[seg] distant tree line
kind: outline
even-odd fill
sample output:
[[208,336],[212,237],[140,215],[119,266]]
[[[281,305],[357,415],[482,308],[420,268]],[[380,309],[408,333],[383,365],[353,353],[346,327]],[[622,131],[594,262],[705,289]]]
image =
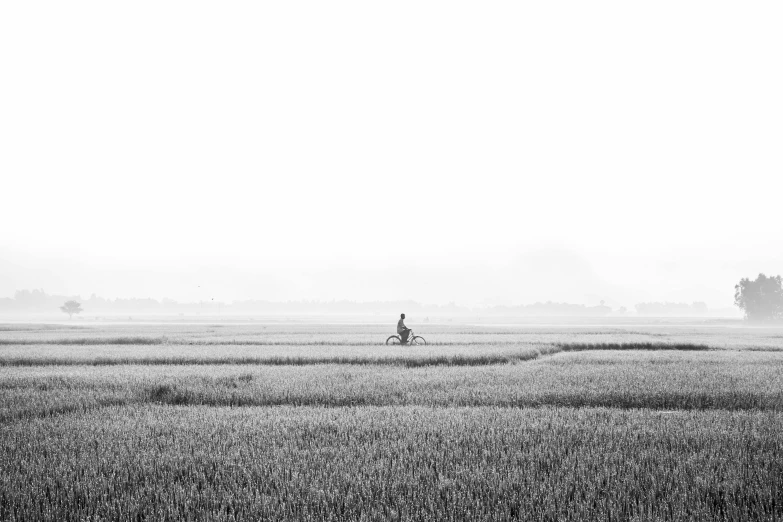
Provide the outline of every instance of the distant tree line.
[[[596,306],[548,301],[516,306],[498,306],[471,308],[450,303],[443,305],[426,305],[413,301],[361,302],[345,300],[321,301],[296,301],[276,302],[264,300],[235,301],[231,304],[221,303],[214,300],[184,303],[165,298],[160,301],[150,298],[124,299],[105,299],[92,294],[87,300],[77,296],[51,295],[41,290],[18,290],[13,298],[0,298],[0,312],[41,313],[55,313],[58,309],[72,316],[83,312],[93,316],[104,314],[109,315],[132,314],[167,315],[250,315],[254,314],[265,315],[397,315],[404,310],[408,315],[428,316],[533,317],[596,317],[627,314],[625,308],[613,309],[602,302]],[[638,315],[647,316],[706,316],[711,312],[705,303],[646,302],[637,304],[635,308]],[[757,315],[755,306],[750,303],[749,317]]]
[[706,303],[702,302],[693,302],[692,304],[671,302],[651,302],[647,303],[640,303],[635,305],[635,309],[639,315],[650,316],[695,316],[706,315],[709,311]]
[[179,303],[165,298],[162,302],[150,298],[142,299],[116,299],[112,300],[99,297],[94,294],[88,299],[83,299],[79,296],[73,295],[54,295],[48,294],[42,289],[16,291],[13,298],[0,298],[0,312],[6,311],[11,312],[15,311],[24,312],[44,312],[62,309],[66,303],[72,301],[80,304],[83,310],[88,310],[92,313],[97,312],[122,312],[131,311],[154,312],[172,308],[199,309],[199,304]]
[[[475,309],[450,303],[443,305],[425,305],[414,301],[362,302],[344,300],[322,301],[297,301],[277,302],[261,300],[236,301],[228,305],[212,301],[197,303],[180,303],[166,298],[160,302],[154,299],[104,299],[93,295],[84,301],[78,296],[54,296],[46,294],[43,290],[23,291],[16,292],[15,299],[0,300],[0,311],[49,311],[59,309],[70,315],[85,311],[94,314],[107,313],[201,313],[210,314],[217,313],[219,305],[224,314],[286,314],[385,315],[392,314],[396,316],[403,310],[410,315],[456,315],[513,316],[603,316],[612,313],[612,308],[603,304],[593,306],[565,303],[545,302],[516,306],[498,306]],[[79,312],[75,311],[79,304]]]
[[595,306],[588,306],[579,304],[561,303],[548,301],[546,302],[537,302],[529,305],[509,306],[496,306],[486,309],[483,313],[490,315],[525,316],[571,316],[575,317],[580,316],[604,316],[610,314],[612,311],[611,307],[607,306],[602,303]]

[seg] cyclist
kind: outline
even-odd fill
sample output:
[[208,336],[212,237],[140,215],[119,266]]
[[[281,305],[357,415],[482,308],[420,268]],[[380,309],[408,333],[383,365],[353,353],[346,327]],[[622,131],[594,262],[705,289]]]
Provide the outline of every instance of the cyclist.
[[405,315],[403,312],[397,326],[397,333],[400,335],[402,344],[406,344],[410,333],[411,329],[407,328],[404,323]]

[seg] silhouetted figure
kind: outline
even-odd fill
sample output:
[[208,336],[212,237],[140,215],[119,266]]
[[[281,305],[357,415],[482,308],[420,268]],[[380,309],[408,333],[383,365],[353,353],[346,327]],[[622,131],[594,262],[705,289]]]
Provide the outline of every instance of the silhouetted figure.
[[412,331],[404,325],[405,314],[403,313],[398,323],[397,328],[397,333],[400,335],[402,344],[406,344],[408,339],[409,333]]

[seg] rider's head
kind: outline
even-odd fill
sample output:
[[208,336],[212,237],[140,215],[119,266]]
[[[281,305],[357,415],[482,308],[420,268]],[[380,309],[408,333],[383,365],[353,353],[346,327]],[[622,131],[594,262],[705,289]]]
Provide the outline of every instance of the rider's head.
[[401,315],[401,319],[405,319],[405,315],[403,312]]

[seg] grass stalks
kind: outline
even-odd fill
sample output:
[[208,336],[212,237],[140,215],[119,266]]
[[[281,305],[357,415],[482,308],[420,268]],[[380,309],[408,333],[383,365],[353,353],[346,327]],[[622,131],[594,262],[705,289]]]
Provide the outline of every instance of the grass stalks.
[[167,337],[159,337],[155,338],[136,336],[125,336],[123,337],[113,337],[109,338],[103,337],[69,338],[49,339],[0,339],[0,345],[159,345],[167,343]]
[[554,345],[565,351],[613,350],[670,350],[693,351],[706,351],[714,349],[705,344],[683,343],[649,342],[632,342],[628,343],[554,343]]
[[474,356],[457,355],[409,356],[334,356],[324,357],[302,356],[236,357],[190,357],[184,356],[162,357],[106,357],[92,358],[70,357],[18,357],[0,358],[0,366],[107,366],[130,365],[245,365],[290,366],[321,365],[327,364],[342,365],[366,365],[399,366],[411,368],[430,366],[480,366],[511,363],[536,359],[542,355],[539,350],[532,349],[512,354],[478,354]]

